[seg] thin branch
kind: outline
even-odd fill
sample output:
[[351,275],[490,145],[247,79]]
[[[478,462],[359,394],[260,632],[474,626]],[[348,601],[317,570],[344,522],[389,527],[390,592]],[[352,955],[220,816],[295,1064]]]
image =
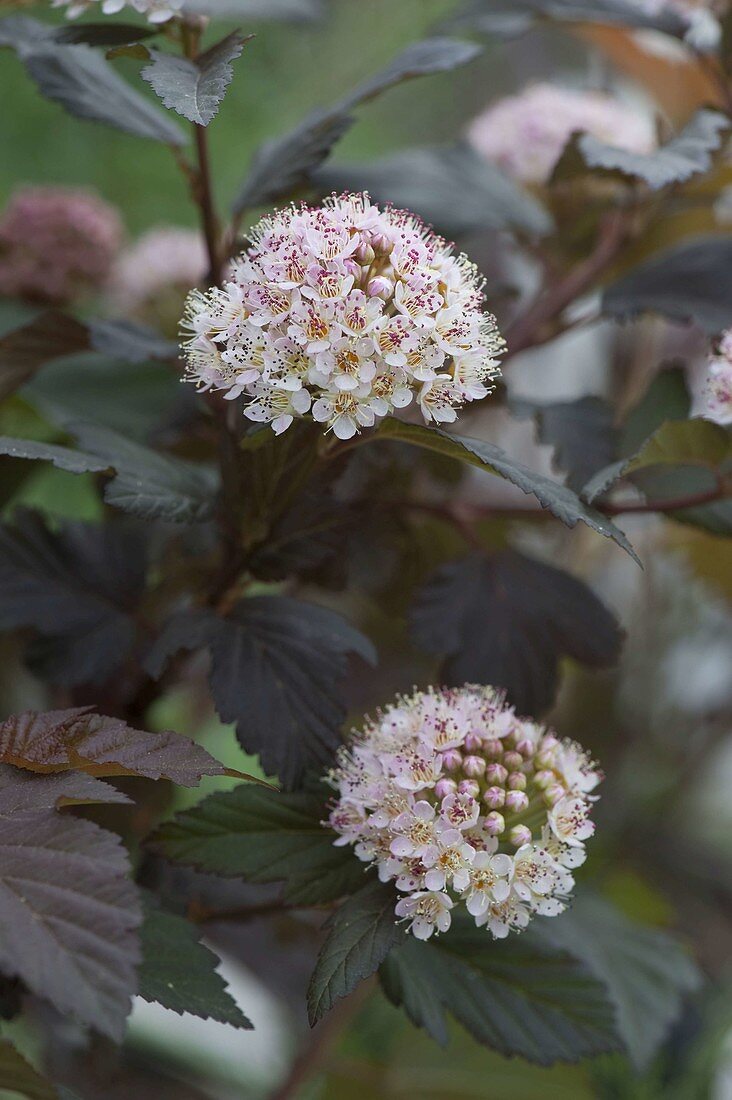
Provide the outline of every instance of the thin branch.
[[559,279],[554,285],[545,286],[529,308],[510,325],[506,333],[507,355],[512,356],[544,341],[546,327],[561,315],[564,310],[578,298],[593,287],[600,276],[613,260],[627,237],[629,230],[628,211],[616,210],[606,216],[601,223],[595,248],[588,258],[573,268],[563,279]]
[[271,1093],[270,1100],[293,1100],[300,1096],[303,1086],[324,1067],[333,1048],[342,1033],[347,1027],[373,989],[373,978],[363,983],[334,1009],[313,1029],[311,1042],[303,1046],[292,1065],[289,1074],[283,1083]]

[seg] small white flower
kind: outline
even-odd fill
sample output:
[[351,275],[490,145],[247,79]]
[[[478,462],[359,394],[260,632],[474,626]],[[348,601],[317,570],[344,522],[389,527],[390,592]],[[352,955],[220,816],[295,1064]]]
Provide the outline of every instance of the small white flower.
[[707,418],[723,426],[732,425],[732,329],[726,332],[721,339],[718,353],[710,358],[704,393],[702,415]]
[[470,877],[470,867],[476,852],[464,839],[461,833],[455,829],[441,831],[437,839],[437,844],[424,856],[422,861],[428,869],[424,881],[428,890],[442,891],[450,884],[458,893],[467,888]]
[[276,434],[280,434],[288,428],[296,416],[301,416],[310,409],[311,398],[309,392],[304,389],[294,391],[262,386],[254,391],[255,400],[244,409],[244,414],[253,421],[269,423]]
[[420,891],[400,900],[395,907],[395,915],[401,919],[410,920],[409,929],[417,939],[428,940],[435,931],[446,932],[451,924],[451,910],[455,902],[445,893],[426,891]]
[[563,798],[552,807],[549,813],[549,825],[557,838],[572,847],[581,846],[582,842],[592,836],[594,832],[594,825],[588,816],[589,808],[588,804],[579,798]]
[[512,861],[509,855],[502,853],[491,854],[487,851],[477,851],[474,856],[467,886],[463,896],[468,912],[475,917],[485,913],[490,904],[504,902],[511,892],[508,877],[512,868]]

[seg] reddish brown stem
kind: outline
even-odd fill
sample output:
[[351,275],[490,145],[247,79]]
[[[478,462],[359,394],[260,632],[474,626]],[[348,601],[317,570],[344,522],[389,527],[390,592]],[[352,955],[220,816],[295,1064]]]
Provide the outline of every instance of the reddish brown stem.
[[594,250],[588,257],[552,286],[545,286],[527,310],[510,325],[506,333],[507,356],[514,355],[543,341],[546,327],[560,315],[575,300],[594,286],[600,276],[613,260],[628,233],[628,212],[617,210],[606,216],[601,225]]

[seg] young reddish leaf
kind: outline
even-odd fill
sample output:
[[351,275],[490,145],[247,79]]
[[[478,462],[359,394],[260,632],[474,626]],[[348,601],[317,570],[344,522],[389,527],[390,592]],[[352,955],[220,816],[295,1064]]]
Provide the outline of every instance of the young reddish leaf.
[[184,786],[196,786],[203,775],[221,775],[225,769],[207,751],[188,738],[172,731],[154,732],[135,730],[119,719],[93,713],[87,708],[74,708],[67,710],[40,712],[30,711],[10,717],[0,725],[0,761],[38,772],[60,772],[76,769],[91,775],[132,775],[155,779],[165,778]]

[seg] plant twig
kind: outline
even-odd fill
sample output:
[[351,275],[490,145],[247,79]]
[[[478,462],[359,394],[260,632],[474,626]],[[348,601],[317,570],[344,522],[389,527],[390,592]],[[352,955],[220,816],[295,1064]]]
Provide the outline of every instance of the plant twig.
[[628,211],[616,209],[606,216],[601,223],[595,247],[590,255],[552,286],[545,286],[527,310],[510,325],[506,333],[507,357],[543,342],[545,328],[581,295],[593,287],[599,277],[616,256],[629,231]]
[[270,1100],[293,1100],[299,1096],[302,1088],[323,1066],[341,1034],[351,1022],[373,990],[372,980],[366,980],[351,995],[344,1000],[321,1022],[313,1029],[311,1042],[305,1045],[295,1059],[284,1082],[271,1093]]

